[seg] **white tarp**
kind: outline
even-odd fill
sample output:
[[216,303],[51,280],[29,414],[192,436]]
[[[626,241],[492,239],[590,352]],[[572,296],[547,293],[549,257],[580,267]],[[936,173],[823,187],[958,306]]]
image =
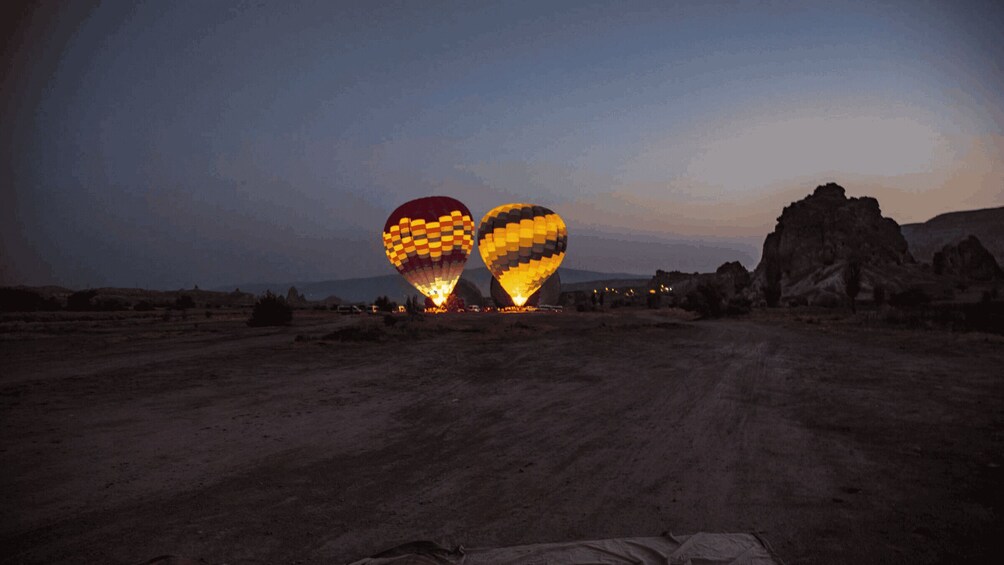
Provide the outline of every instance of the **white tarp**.
[[750,534],[721,534],[699,533],[691,535],[628,538],[528,545],[499,548],[458,548],[451,550],[429,542],[418,542],[407,544],[355,562],[351,565],[599,565],[623,564],[646,565],[779,565],[760,538]]

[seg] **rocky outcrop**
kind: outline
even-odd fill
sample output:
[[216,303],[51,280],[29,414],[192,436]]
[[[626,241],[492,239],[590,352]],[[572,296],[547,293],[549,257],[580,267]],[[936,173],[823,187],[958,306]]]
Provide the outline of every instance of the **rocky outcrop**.
[[994,257],[982,244],[976,236],[971,235],[957,243],[945,245],[942,249],[934,254],[932,263],[934,274],[952,276],[978,281],[988,281],[1004,279],[1004,273]]
[[720,265],[714,273],[684,273],[677,271],[670,272],[658,270],[648,285],[648,304],[678,306],[699,311],[703,315],[715,316],[731,311],[734,304],[745,303],[745,311],[749,309],[749,300],[745,295],[752,278],[750,272],[737,260]]
[[877,200],[869,197],[847,198],[843,187],[830,183],[817,187],[811,195],[784,208],[773,232],[768,235],[764,243],[762,258],[754,273],[750,294],[769,303],[793,302],[824,305],[833,305],[845,300],[844,273],[849,263],[860,264],[862,297],[866,297],[877,284],[889,291],[901,288],[907,284],[918,269],[896,221],[882,216]]
[[288,304],[293,305],[300,305],[306,302],[305,296],[297,290],[295,286],[291,286],[288,290],[286,296],[286,300]]
[[658,270],[648,286],[650,290],[655,290],[657,294],[671,294],[676,297],[685,296],[702,284],[710,284],[718,288],[721,294],[727,298],[743,291],[748,287],[751,281],[750,272],[737,261],[725,263],[718,267],[715,273],[695,273],[691,274],[674,271],[669,272]]
[[901,230],[909,245],[911,254],[919,261],[931,263],[934,255],[946,245],[957,243],[970,235],[976,236],[984,247],[994,256],[998,264],[1004,264],[1004,207],[946,213],[937,216],[923,223],[906,224],[901,226]]

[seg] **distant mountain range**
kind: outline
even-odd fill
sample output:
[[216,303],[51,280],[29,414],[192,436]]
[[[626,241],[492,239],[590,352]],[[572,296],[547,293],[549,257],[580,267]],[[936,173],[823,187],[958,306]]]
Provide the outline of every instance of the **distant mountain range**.
[[908,243],[911,254],[919,261],[930,263],[935,252],[939,251],[944,245],[957,243],[970,235],[976,236],[987,250],[994,256],[998,263],[1004,265],[1004,207],[1000,207],[941,214],[923,223],[905,224],[901,226],[901,232]]
[[[336,296],[346,302],[371,302],[378,296],[387,296],[392,300],[403,302],[407,296],[417,294],[417,291],[398,274],[339,280],[310,282],[304,281],[264,283],[246,283],[237,285],[217,287],[213,290],[232,291],[237,287],[243,292],[261,294],[269,290],[274,293],[285,295],[290,287],[294,287],[309,300],[321,300],[330,296]],[[626,273],[608,273],[559,267],[558,272],[563,285],[599,281],[620,280],[648,280],[653,275],[646,275]],[[462,278],[472,282],[485,296],[489,295],[491,275],[485,267],[465,270]]]

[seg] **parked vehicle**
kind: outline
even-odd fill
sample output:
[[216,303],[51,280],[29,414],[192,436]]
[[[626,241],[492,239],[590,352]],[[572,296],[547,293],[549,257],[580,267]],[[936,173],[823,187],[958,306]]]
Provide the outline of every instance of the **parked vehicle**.
[[353,305],[339,305],[337,308],[337,312],[340,314],[362,314],[363,310],[359,306]]
[[539,305],[537,308],[538,311],[547,312],[559,312],[557,313],[563,312],[563,306],[557,305]]
[[467,307],[468,311],[477,313],[481,312],[480,306],[476,305],[471,305]]

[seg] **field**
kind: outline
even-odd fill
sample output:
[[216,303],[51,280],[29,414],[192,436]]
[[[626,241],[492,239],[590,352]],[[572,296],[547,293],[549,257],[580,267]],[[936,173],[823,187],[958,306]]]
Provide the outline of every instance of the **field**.
[[1001,553],[1004,528],[1004,341],[996,335],[873,327],[838,318],[772,312],[738,320],[690,321],[671,312],[634,310],[597,314],[449,314],[385,326],[383,317],[304,311],[289,328],[248,328],[241,313],[164,320],[156,314],[5,318],[0,324],[0,536],[4,563],[138,563],[169,552],[215,563],[345,563],[410,540],[428,539],[471,547],[694,532],[759,532],[786,564],[994,562]]

